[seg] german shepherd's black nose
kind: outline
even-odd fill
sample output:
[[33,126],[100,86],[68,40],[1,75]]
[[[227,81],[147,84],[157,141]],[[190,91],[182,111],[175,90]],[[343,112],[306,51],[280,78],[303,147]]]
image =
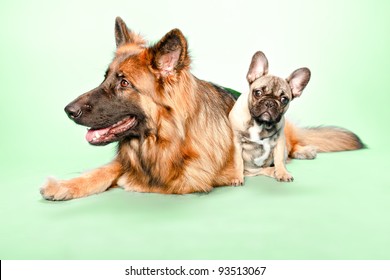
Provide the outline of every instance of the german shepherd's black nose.
[[68,105],[64,109],[69,118],[73,119],[77,119],[81,117],[82,113],[81,107],[76,104],[72,103]]

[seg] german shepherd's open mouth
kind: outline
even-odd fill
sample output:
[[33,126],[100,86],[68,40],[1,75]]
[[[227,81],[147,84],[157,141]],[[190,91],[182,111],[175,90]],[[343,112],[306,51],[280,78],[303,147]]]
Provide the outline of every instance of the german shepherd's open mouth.
[[127,116],[110,126],[101,128],[92,128],[88,129],[85,139],[91,144],[94,145],[104,145],[113,142],[117,141],[123,137],[128,134],[128,132],[136,127],[138,123],[136,116]]

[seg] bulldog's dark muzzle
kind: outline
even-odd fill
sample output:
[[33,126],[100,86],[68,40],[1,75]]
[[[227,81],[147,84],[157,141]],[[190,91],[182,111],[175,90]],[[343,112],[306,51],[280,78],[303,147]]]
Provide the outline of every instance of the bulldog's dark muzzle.
[[273,124],[279,122],[281,118],[282,112],[281,114],[280,109],[278,103],[273,99],[268,98],[264,100],[260,100],[251,106],[250,111],[251,115],[257,122],[261,124],[262,123]]
[[263,104],[264,107],[268,109],[272,109],[277,107],[278,105],[275,100],[271,99],[267,99]]

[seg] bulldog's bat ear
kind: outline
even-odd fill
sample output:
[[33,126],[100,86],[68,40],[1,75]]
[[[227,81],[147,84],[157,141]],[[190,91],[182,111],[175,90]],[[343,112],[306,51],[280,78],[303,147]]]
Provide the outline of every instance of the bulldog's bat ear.
[[116,44],[117,48],[122,45],[127,43],[131,43],[140,45],[144,45],[145,43],[144,39],[140,36],[137,34],[133,32],[128,28],[123,20],[119,17],[117,17],[115,21],[115,36]]
[[268,72],[268,61],[266,57],[263,52],[259,51],[253,55],[252,59],[247,76],[247,81],[251,84],[257,79],[262,76],[267,74]]
[[311,76],[311,71],[307,68],[301,68],[296,70],[286,79],[290,86],[294,98],[299,97],[302,93],[302,92],[307,85],[309,81]]
[[187,40],[179,29],[173,29],[164,36],[157,44],[150,48],[151,62],[152,67],[161,75],[159,76],[166,77],[175,74],[188,66],[189,68],[190,60],[188,53]]

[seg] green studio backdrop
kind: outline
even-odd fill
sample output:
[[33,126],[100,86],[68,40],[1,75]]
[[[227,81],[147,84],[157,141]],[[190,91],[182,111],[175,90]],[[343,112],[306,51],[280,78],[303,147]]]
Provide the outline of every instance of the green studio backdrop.
[[[1,99],[0,106],[0,166],[1,170],[0,193],[0,259],[390,259],[389,189],[388,150],[390,42],[389,1],[177,1],[45,1],[6,1],[0,2],[0,72]],[[187,37],[193,61],[192,71],[196,76],[243,92],[248,88],[245,78],[253,52],[261,50],[268,56],[271,74],[287,77],[294,69],[305,66],[312,70],[312,79],[301,97],[291,104],[287,117],[301,126],[332,125],[346,127],[359,135],[369,148],[360,151],[321,154],[313,161],[293,161],[287,166],[296,180],[292,183],[279,183],[267,177],[248,178],[244,187],[217,188],[209,194],[167,195],[130,193],[117,189],[86,198],[64,202],[47,202],[40,197],[39,188],[48,175],[66,179],[109,162],[115,154],[116,146],[92,147],[84,140],[85,128],[74,124],[66,116],[63,109],[68,102],[99,84],[115,50],[114,33],[114,18],[120,15],[134,31],[139,32],[153,43],[173,28],[180,28]]]

